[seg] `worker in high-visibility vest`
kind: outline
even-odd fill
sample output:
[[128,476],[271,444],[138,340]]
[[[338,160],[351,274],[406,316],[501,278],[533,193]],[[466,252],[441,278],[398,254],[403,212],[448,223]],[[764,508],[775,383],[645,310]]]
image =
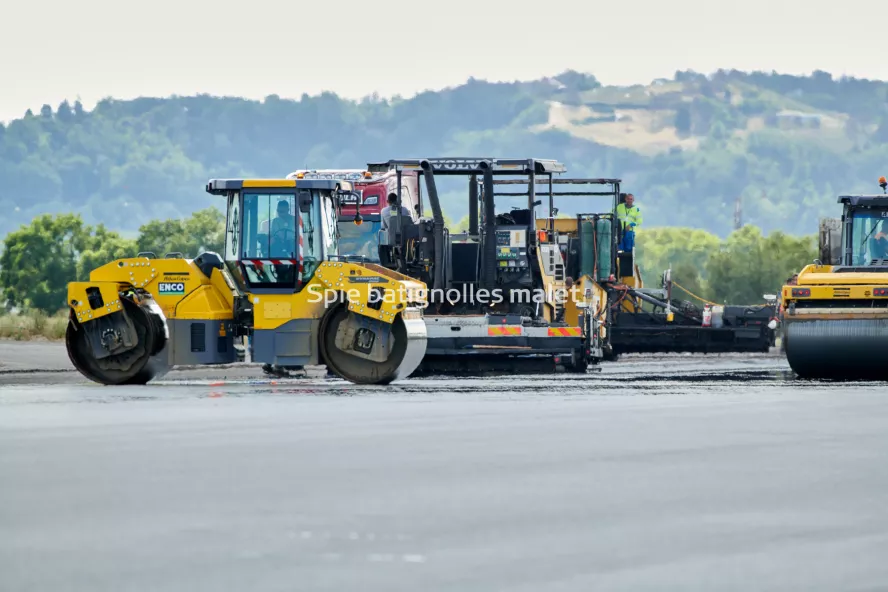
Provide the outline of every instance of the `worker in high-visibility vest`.
[[639,207],[634,204],[634,197],[631,193],[626,195],[625,202],[618,205],[616,210],[616,214],[619,221],[622,232],[622,237],[619,248],[623,252],[633,251],[635,238],[635,232],[641,226],[642,218]]

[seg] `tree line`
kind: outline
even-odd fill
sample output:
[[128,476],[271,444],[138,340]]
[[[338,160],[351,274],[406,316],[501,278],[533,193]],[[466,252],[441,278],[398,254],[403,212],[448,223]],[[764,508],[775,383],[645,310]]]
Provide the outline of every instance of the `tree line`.
[[[411,156],[481,155],[555,158],[567,164],[570,177],[617,177],[640,199],[648,225],[701,227],[723,238],[735,229],[734,204],[740,199],[744,221],[769,233],[777,229],[803,235],[816,229],[819,216],[834,215],[838,193],[878,190],[874,181],[885,172],[885,148],[888,143],[888,83],[834,78],[821,72],[808,77],[722,71],[710,76],[681,71],[664,84],[622,88],[603,86],[592,76],[569,72],[530,82],[495,83],[473,80],[454,88],[421,93],[411,98],[347,100],[330,93],[290,100],[271,95],[262,101],[207,96],[103,100],[91,111],[76,102],[44,107],[0,128],[0,237],[44,213],[81,212],[85,223],[135,234],[144,220],[185,217],[219,202],[202,190],[208,178],[283,176],[297,168],[362,167],[368,162]],[[594,135],[595,125],[617,125],[630,120],[653,121],[650,133],[675,134],[689,145],[650,153],[642,139],[638,147]],[[456,220],[466,214],[463,197],[456,192],[441,191],[445,211]],[[580,112],[568,126],[549,125],[555,104]],[[618,139],[639,135],[619,132]]]
[[224,214],[216,208],[206,208],[185,219],[153,220],[141,226],[136,239],[128,239],[102,225],[92,226],[85,224],[79,214],[42,215],[3,238],[0,259],[0,291],[7,309],[36,310],[52,314],[65,307],[67,284],[72,281],[86,281],[92,270],[116,259],[135,256],[141,252],[150,252],[162,257],[168,253],[181,253],[186,257],[195,257],[201,252],[207,250],[221,253],[224,242]]
[[780,289],[790,277],[817,258],[817,235],[793,236],[777,231],[764,235],[759,228],[747,225],[733,232],[725,240],[705,231],[688,228],[668,227],[648,229],[639,231],[636,248],[645,287],[660,287],[662,270],[671,269],[672,282],[680,287],[673,291],[673,297],[693,301],[698,298],[722,304],[749,305],[763,303],[765,293],[779,295]]
[[[88,226],[78,214],[42,215],[7,235],[2,242],[0,257],[0,292],[6,309],[35,310],[51,314],[65,308],[67,282],[87,280],[92,270],[115,259],[134,256],[141,252],[152,252],[158,256],[178,252],[191,259],[204,251],[223,252],[225,216],[220,210],[210,207],[183,219],[153,220],[141,225],[136,238],[128,238],[101,225]],[[690,295],[721,303],[760,304],[765,293],[777,293],[786,279],[816,258],[816,235],[795,237],[777,231],[766,235],[757,227],[745,226],[723,239],[706,231],[675,227],[650,228],[639,231],[637,242],[638,260],[646,287],[659,287],[662,271],[671,267],[673,280],[689,293],[674,292],[673,297],[694,300]]]

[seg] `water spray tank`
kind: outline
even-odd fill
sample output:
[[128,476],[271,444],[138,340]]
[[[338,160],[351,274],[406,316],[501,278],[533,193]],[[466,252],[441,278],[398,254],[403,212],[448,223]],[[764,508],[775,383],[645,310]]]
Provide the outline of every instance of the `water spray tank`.
[[586,275],[591,278],[594,277],[595,257],[595,230],[593,222],[589,221],[583,221],[581,230],[583,239],[581,246],[580,244],[581,254],[580,258],[581,264],[580,276]]
[[608,279],[614,271],[611,267],[613,254],[612,253],[612,232],[611,221],[606,219],[599,219],[596,223],[596,230],[598,249],[598,281],[604,281]]

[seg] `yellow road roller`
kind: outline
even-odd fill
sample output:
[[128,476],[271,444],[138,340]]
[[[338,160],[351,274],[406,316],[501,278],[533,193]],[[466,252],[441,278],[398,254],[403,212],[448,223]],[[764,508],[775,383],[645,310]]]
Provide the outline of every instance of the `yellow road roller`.
[[782,288],[784,347],[788,362],[794,372],[804,378],[837,379],[888,379],[888,254],[888,183],[883,176],[879,181],[884,194],[841,196],[837,201],[843,205],[842,219],[832,224],[821,223],[820,242],[820,259],[802,269],[795,282]]
[[105,385],[142,384],[163,376],[173,366],[229,364],[237,360],[235,338],[248,337],[253,362],[290,367],[322,364],[339,377],[357,384],[386,384],[411,375],[426,352],[426,329],[422,313],[425,284],[376,264],[346,262],[339,258],[337,220],[340,204],[357,196],[349,181],[277,179],[222,179],[209,181],[205,190],[224,199],[227,210],[224,253],[205,252],[192,259],[173,253],[158,259],[152,252],[114,261],[93,270],[88,281],[69,283],[67,294],[70,317],[66,335],[67,352],[74,366],[88,379]]

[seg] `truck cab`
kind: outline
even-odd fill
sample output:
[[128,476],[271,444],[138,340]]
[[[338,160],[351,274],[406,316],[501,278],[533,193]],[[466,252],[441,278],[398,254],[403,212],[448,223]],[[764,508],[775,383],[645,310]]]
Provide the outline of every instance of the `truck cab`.
[[417,222],[421,214],[421,202],[419,192],[418,178],[417,173],[398,175],[393,172],[374,174],[362,169],[307,169],[294,171],[288,175],[287,179],[314,180],[343,180],[353,183],[354,193],[340,199],[339,208],[337,213],[340,253],[344,259],[378,263],[380,261],[378,248],[381,226],[381,212],[387,205],[387,196],[391,193],[398,194],[399,184],[401,203],[411,212],[413,221]]

